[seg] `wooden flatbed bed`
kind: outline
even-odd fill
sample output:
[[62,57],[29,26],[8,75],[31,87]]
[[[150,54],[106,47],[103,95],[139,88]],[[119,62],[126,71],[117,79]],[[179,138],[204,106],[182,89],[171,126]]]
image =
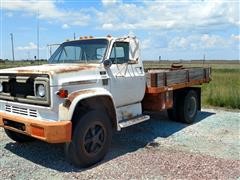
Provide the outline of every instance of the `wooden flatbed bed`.
[[204,83],[209,83],[211,80],[210,76],[211,74],[211,67],[199,67],[197,68],[170,68],[152,69],[148,69],[146,73],[147,85],[145,95],[142,104],[143,109],[149,111],[159,111],[167,109],[170,109],[174,107],[175,100],[176,100],[180,93],[189,88],[191,88],[197,91],[199,104],[199,110],[201,106],[201,91],[199,87],[193,87],[200,85]]
[[146,74],[147,80],[147,84],[146,93],[159,93],[166,92],[166,91],[179,89],[196,85],[200,85],[204,83],[208,83],[211,79],[210,76],[211,72],[211,68],[203,68],[199,67],[201,68],[190,68],[174,69],[168,68],[170,69],[164,68],[166,69],[154,69],[148,70]]

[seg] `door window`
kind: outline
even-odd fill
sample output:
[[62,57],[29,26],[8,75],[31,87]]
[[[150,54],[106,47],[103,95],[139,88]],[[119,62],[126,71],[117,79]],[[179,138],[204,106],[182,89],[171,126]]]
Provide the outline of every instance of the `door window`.
[[113,64],[118,64],[127,63],[129,59],[129,43],[125,42],[115,42],[112,49],[110,56],[110,60],[111,60]]

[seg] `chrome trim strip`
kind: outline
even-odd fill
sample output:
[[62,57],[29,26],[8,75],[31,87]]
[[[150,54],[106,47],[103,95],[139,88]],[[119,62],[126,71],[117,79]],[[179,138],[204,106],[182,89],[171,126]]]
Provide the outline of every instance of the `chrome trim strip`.
[[63,86],[74,85],[82,85],[85,84],[83,85],[88,84],[94,84],[98,82],[98,80],[96,79],[92,79],[94,80],[87,80],[75,81],[67,82],[62,84]]

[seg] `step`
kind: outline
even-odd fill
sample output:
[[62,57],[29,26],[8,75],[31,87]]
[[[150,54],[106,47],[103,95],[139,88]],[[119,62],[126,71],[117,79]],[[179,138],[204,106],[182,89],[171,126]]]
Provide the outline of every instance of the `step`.
[[150,116],[148,115],[141,115],[143,116],[138,116],[134,118],[126,120],[120,121],[119,124],[120,128],[124,128],[129,126],[143,122],[150,119]]

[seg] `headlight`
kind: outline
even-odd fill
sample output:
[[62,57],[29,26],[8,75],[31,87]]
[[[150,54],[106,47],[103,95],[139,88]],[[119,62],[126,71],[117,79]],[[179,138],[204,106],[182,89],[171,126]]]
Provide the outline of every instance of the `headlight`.
[[37,94],[38,96],[43,97],[46,95],[46,91],[44,85],[41,84],[37,86]]
[[0,93],[3,92],[3,86],[1,82],[0,83]]

